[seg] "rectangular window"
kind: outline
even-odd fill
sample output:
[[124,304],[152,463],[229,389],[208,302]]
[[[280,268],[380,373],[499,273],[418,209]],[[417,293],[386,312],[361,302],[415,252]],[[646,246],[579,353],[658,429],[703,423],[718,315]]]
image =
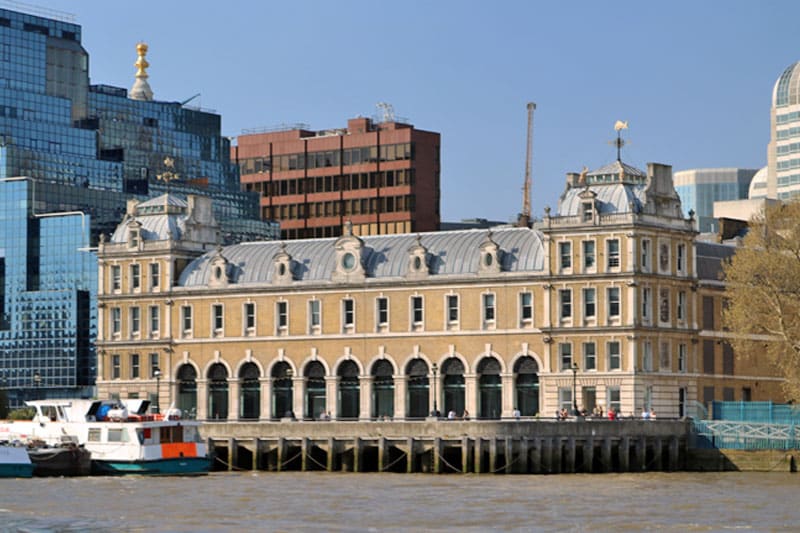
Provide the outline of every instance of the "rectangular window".
[[572,265],[572,261],[571,242],[559,242],[560,269],[563,270],[570,269]]
[[570,370],[572,367],[572,345],[569,343],[559,343],[560,366],[560,370]]
[[151,338],[158,338],[160,331],[160,310],[159,306],[149,306],[149,331]]
[[659,292],[659,318],[660,322],[669,322],[670,318],[670,298],[669,289],[665,288],[661,288]]
[[703,296],[702,304],[703,308],[703,329],[708,330],[715,330],[714,309],[714,300],[712,296]]
[[459,299],[458,295],[447,295],[446,298],[447,318],[446,322],[448,326],[454,326],[458,325],[459,321]]
[[412,296],[411,299],[411,317],[412,325],[414,329],[421,329],[423,326],[424,317],[423,296]]
[[607,269],[616,269],[620,267],[620,244],[618,239],[610,239],[606,241],[607,249]]
[[118,265],[111,265],[111,288],[113,292],[117,292],[121,291],[121,267]]
[[193,324],[192,311],[192,307],[187,305],[181,306],[181,315],[182,333],[184,337],[188,337],[192,334]]
[[643,272],[650,272],[651,259],[650,259],[652,251],[651,246],[651,241],[648,239],[643,239],[641,243],[641,260],[640,264]]
[[560,289],[559,291],[560,313],[560,318],[565,319],[571,318],[572,314],[572,293],[570,289]]
[[157,263],[152,263],[149,265],[150,275],[150,290],[157,290],[160,286],[160,265]]
[[342,324],[343,332],[348,333],[353,333],[355,326],[355,316],[354,299],[342,299]]
[[592,202],[582,202],[582,222],[591,222],[593,218],[593,206]]
[[715,374],[715,359],[714,340],[703,340],[703,372],[707,374]]
[[495,325],[495,295],[492,293],[482,294],[483,329],[494,329]]
[[321,333],[321,301],[317,299],[313,299],[308,302],[308,325],[310,334],[317,334]]
[[608,309],[608,314],[610,319],[619,318],[620,314],[620,289],[617,287],[611,287],[607,289]]
[[687,345],[683,343],[678,345],[678,371],[682,373],[687,372]]
[[676,266],[678,274],[686,274],[686,244],[678,244],[677,249]]
[[649,322],[651,315],[651,310],[652,292],[651,288],[643,287],[642,290],[642,308],[641,312],[642,318],[644,322]]
[[573,409],[572,402],[572,387],[559,387],[558,391],[559,395],[559,405],[562,410],[565,410],[569,413],[571,413]]
[[723,342],[722,347],[722,370],[723,374],[730,375],[734,375],[734,352],[732,347],[728,342]]
[[677,319],[680,321],[686,321],[686,291],[678,291],[678,299],[676,313]]
[[660,370],[665,371],[670,370],[671,366],[669,344],[668,342],[660,342]]
[[595,268],[596,261],[595,252],[595,241],[583,241],[582,245],[583,251],[583,264],[584,270],[589,270]]
[[286,335],[288,332],[288,302],[284,301],[280,301],[276,303],[276,334],[281,335]]
[[621,413],[621,400],[620,387],[616,386],[611,387],[607,387],[606,391],[607,399],[607,407],[608,411],[613,410],[617,413]]
[[651,372],[653,369],[653,362],[652,345],[650,341],[644,341],[643,346],[642,361],[643,371],[647,372]]
[[596,315],[596,305],[595,298],[596,292],[594,288],[583,288],[584,314],[584,319],[594,319]]
[[130,371],[131,379],[138,379],[140,376],[140,361],[139,354],[135,353],[130,354]]
[[621,360],[620,345],[619,341],[611,341],[607,343],[608,357],[608,370],[619,370],[621,367]]
[[121,375],[121,366],[120,362],[121,360],[119,354],[112,354],[111,359],[111,379],[120,379]]
[[670,260],[669,254],[670,252],[670,247],[668,243],[659,243],[659,270],[662,272],[669,272]]
[[245,328],[244,333],[246,336],[250,336],[255,335],[256,323],[256,312],[255,303],[251,302],[246,302],[243,307],[244,323]]
[[596,346],[594,342],[583,343],[583,348],[584,370],[596,370]]
[[130,329],[131,337],[138,337],[140,334],[141,325],[140,327],[140,307],[132,307],[129,309],[130,317]]
[[112,335],[116,338],[120,337],[121,331],[121,309],[118,307],[112,307],[110,315],[110,328]]
[[519,294],[520,302],[520,318],[522,327],[532,326],[533,322],[532,292],[523,292]]
[[141,282],[140,265],[138,264],[132,264],[130,267],[130,284],[131,292],[139,291]]
[[223,335],[224,331],[224,308],[223,304],[213,304],[211,309],[212,329],[212,336],[218,337]]
[[388,298],[384,297],[377,297],[376,300],[376,326],[378,331],[387,331],[388,329],[389,315]]
[[154,379],[156,376],[156,371],[160,371],[159,366],[159,353],[149,353],[149,364],[150,368],[149,377]]

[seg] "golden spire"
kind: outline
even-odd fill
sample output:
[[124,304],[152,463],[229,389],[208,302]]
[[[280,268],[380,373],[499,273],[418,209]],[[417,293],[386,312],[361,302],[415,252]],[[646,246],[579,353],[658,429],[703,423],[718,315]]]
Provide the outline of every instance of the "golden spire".
[[136,75],[137,78],[148,78],[148,75],[145,69],[150,66],[145,57],[147,53],[148,49],[148,45],[143,42],[139,42],[136,46],[138,57],[137,61],[133,64],[138,68]]
[[136,79],[129,94],[131,99],[149,101],[153,99],[153,93],[147,80],[148,76],[146,69],[150,66],[145,57],[148,50],[148,45],[143,42],[138,42],[136,47],[138,58],[134,65],[137,68]]

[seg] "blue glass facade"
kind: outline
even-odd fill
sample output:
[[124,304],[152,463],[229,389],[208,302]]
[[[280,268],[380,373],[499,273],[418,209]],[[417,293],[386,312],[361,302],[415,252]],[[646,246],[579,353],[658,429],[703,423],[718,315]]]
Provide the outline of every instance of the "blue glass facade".
[[[8,389],[12,407],[33,396],[89,394],[95,379],[96,291],[97,261],[92,249],[101,233],[109,233],[121,221],[127,199],[154,197],[164,192],[212,195],[224,239],[263,239],[277,236],[277,224],[259,221],[258,195],[240,191],[237,168],[231,163],[229,140],[221,135],[221,116],[172,102],[131,100],[126,89],[89,83],[89,56],[81,44],[81,27],[73,23],[0,9],[0,234],[0,288],[3,297],[0,312],[0,386]],[[164,159],[172,157],[179,178],[167,185],[156,177],[166,170]]]
[[675,173],[675,190],[680,196],[684,214],[688,214],[690,210],[694,211],[698,224],[698,228],[701,233],[714,232],[718,230],[718,225],[714,215],[713,204],[718,201],[738,200],[747,198],[750,182],[755,174],[757,169],[719,168],[721,169],[703,169],[679,171]]

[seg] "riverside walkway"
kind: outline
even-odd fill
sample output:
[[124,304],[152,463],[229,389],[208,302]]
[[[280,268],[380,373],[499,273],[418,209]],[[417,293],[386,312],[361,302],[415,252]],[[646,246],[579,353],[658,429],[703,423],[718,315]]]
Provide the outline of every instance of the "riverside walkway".
[[681,420],[626,420],[616,421],[585,419],[564,421],[546,420],[459,420],[427,419],[418,421],[293,421],[271,422],[206,422],[202,431],[216,457],[215,469],[220,470],[389,472],[544,474],[567,473],[666,471],[684,470],[692,422]]

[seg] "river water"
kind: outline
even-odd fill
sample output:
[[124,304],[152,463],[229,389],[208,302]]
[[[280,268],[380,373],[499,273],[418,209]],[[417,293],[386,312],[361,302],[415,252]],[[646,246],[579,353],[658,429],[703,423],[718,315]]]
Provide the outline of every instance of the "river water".
[[104,531],[318,531],[435,530],[483,531],[493,529],[512,531],[631,531],[650,529],[673,531],[715,531],[735,529],[758,531],[800,531],[800,475],[784,473],[665,473],[533,476],[397,474],[291,473],[248,472],[244,473],[217,473],[197,478],[105,477],[13,480],[0,478],[0,531],[53,532]]

